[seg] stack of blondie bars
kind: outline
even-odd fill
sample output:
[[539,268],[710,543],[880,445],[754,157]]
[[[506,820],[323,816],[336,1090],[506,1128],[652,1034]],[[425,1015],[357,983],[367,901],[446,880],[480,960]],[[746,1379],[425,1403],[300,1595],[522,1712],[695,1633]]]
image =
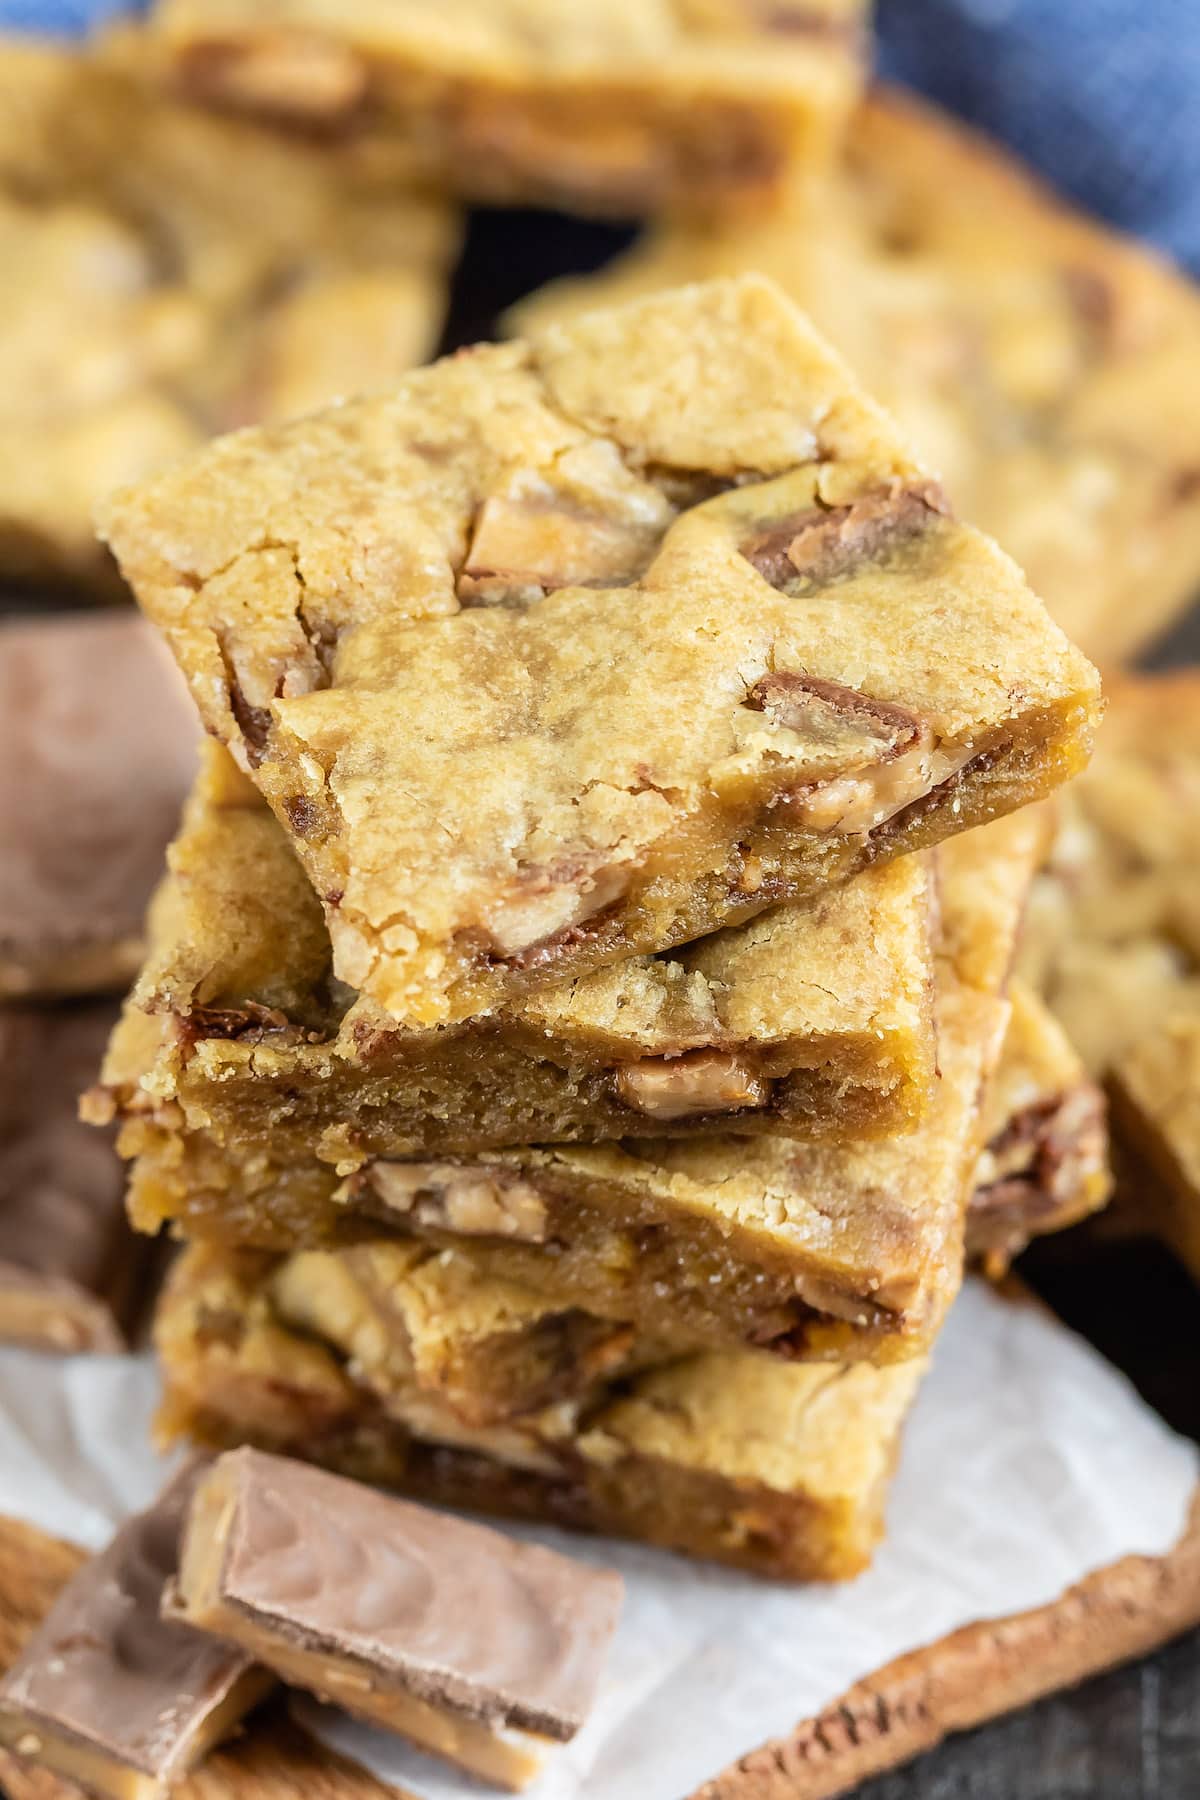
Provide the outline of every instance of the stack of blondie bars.
[[211,741],[150,917],[150,955],[116,1031],[90,1116],[121,1121],[135,1223],[185,1237],[159,1313],[168,1431],[212,1443],[259,1442],[434,1499],[618,1533],[777,1575],[836,1578],[863,1567],[877,1539],[900,1431],[970,1253],[1002,1262],[1027,1237],[1096,1206],[1105,1193],[1098,1095],[1033,995],[1007,985],[1025,899],[1049,838],[1046,797],[1088,759],[1099,684],[1006,555],[971,526],[793,304],[766,279],[745,277],[675,290],[458,354],[373,397],[229,438],[109,504],[104,528],[124,575],[176,654]]

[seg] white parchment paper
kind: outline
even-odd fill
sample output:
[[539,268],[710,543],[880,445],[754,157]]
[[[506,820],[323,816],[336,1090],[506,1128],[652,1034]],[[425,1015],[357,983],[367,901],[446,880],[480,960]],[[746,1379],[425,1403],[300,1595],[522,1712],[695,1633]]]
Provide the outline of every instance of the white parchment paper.
[[[522,1533],[624,1573],[627,1600],[599,1706],[575,1742],[559,1751],[531,1793],[539,1800],[672,1800],[770,1736],[780,1735],[890,1659],[976,1619],[1002,1616],[1049,1602],[1084,1575],[1129,1553],[1163,1554],[1177,1541],[1200,1470],[1196,1448],[1170,1432],[1117,1373],[1080,1340],[1032,1306],[1011,1304],[980,1285],[969,1285],[955,1309],[910,1422],[889,1512],[889,1537],[870,1572],[846,1587],[795,1589],[692,1564],[655,1551],[541,1530]],[[157,1397],[157,1376],[148,1357],[57,1360],[9,1351],[0,1355],[0,1510],[92,1548],[102,1544],[124,1512],[149,1500],[167,1468],[147,1447],[147,1425]],[[423,1800],[479,1800],[480,1786],[389,1738],[305,1701],[302,1717],[339,1749]]]

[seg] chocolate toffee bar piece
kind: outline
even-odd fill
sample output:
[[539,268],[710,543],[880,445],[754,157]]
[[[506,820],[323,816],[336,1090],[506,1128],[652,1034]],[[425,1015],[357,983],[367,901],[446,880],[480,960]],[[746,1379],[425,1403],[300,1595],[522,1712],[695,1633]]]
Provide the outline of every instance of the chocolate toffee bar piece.
[[144,1301],[154,1258],[152,1248],[129,1229],[124,1207],[125,1176],[109,1132],[102,1136],[78,1122],[78,1095],[95,1076],[115,1011],[109,1004],[37,1010],[23,1007],[0,1008],[0,1341],[59,1351],[114,1351],[123,1348]]
[[268,13],[246,0],[158,0],[152,19],[184,93],[354,144],[480,201],[541,204],[626,217],[656,210],[769,200],[781,189],[797,160],[824,158],[861,85],[866,39],[866,0],[808,0],[801,6],[667,0],[592,0],[585,6],[538,0],[450,0],[433,11],[420,0],[394,0],[386,7],[315,0],[276,0]]
[[[320,907],[273,815],[219,747],[211,746],[150,921],[151,953],[108,1064],[114,1102],[123,1111],[174,1103],[189,1129],[211,1131],[225,1143],[343,1161],[364,1155],[460,1152],[518,1143],[760,1130],[813,1139],[873,1135],[906,1129],[918,1116],[934,1079],[930,870],[920,855],[880,866],[807,901],[788,904],[669,956],[637,958],[538,993],[509,1009],[453,1027],[403,1029],[371,1000],[329,983],[330,948]],[[148,1032],[143,1010],[159,1020],[159,1042],[150,1069],[139,1066]],[[122,1080],[125,1049],[133,1050],[134,1070]]]
[[1200,380],[1200,296],[1194,283],[1137,244],[1067,208],[1004,150],[923,102],[879,90],[856,112],[836,178],[807,186],[767,218],[719,226],[661,225],[600,274],[559,281],[515,307],[511,322],[523,332],[657,289],[752,269],[773,277],[812,317],[940,471],[958,508],[1008,548],[1066,631],[1097,659],[1120,659],[1152,639],[1200,591],[1200,508],[1196,503],[1200,424],[1186,398]]
[[939,489],[803,319],[771,284],[752,277],[679,291],[545,332],[527,345],[484,345],[412,376],[396,390],[269,431],[240,433],[108,504],[105,529],[140,600],[169,638],[211,733],[226,742],[272,803],[327,911],[335,974],[410,1025],[457,1019],[590,969],[682,943],[1016,807],[1050,790],[1085,760],[1099,685],[996,545],[952,519]]
[[[335,1289],[309,1264],[301,1330],[279,1309],[285,1296],[269,1257],[194,1244],[179,1259],[160,1305],[157,1336],[167,1387],[161,1430],[219,1446],[251,1441],[443,1503],[625,1536],[765,1574],[800,1580],[848,1578],[865,1567],[882,1532],[884,1502],[903,1423],[925,1368],[921,1358],[891,1368],[798,1366],[747,1352],[688,1355],[581,1386],[571,1403],[559,1401],[498,1424],[468,1423],[445,1393],[374,1358],[346,1357],[344,1344],[321,1334],[341,1313]],[[476,1275],[447,1296],[439,1325],[447,1340],[475,1341],[479,1309],[518,1291]]]
[[106,594],[118,586],[111,561],[96,542],[91,509],[111,487],[143,477],[223,429],[304,409],[387,380],[430,354],[437,337],[455,231],[449,209],[437,201],[352,179],[341,157],[167,100],[142,71],[139,47],[124,40],[84,51],[0,35],[0,576],[66,582]]
[[[368,1156],[348,1174],[311,1156],[299,1162],[244,1143],[225,1148],[207,1132],[184,1129],[174,1102],[131,1113],[123,1134],[124,1149],[137,1157],[130,1191],[134,1218],[146,1230],[174,1220],[190,1235],[271,1248],[308,1248],[391,1232],[448,1247],[470,1245],[481,1270],[546,1294],[559,1306],[636,1322],[651,1336],[683,1344],[762,1345],[787,1358],[888,1360],[917,1354],[933,1337],[961,1277],[963,1210],[979,1143],[981,1090],[999,1054],[1009,1009],[996,996],[1008,971],[1025,891],[1045,840],[1045,821],[1027,811],[955,840],[940,853],[942,917],[940,1076],[927,1117],[910,1137],[832,1146],[765,1136],[514,1149],[432,1162]],[[132,1013],[133,1030],[155,1021]]]
[[1193,669],[1162,676],[1116,677],[1095,768],[1064,798],[1062,822],[1048,867],[1037,883],[1023,961],[1093,1074],[1110,1086],[1117,1139],[1127,1141],[1162,1185],[1142,1178],[1135,1191],[1148,1219],[1200,1270],[1200,953],[1200,678]]
[[163,1595],[176,1572],[182,1523],[200,1469],[194,1464],[175,1479],[150,1509],[126,1522],[106,1549],[85,1564],[62,1591],[51,1610],[0,1683],[0,1746],[109,1800],[155,1800],[231,1730],[268,1689],[272,1678],[236,1647],[159,1616]]
[[621,1603],[621,1579],[544,1549],[386,1495],[298,1462],[247,1448],[222,1456],[197,1484],[183,1540],[172,1614],[235,1643],[281,1676],[492,1781],[520,1790],[539,1772],[549,1743],[573,1738],[590,1711]]
[[984,1258],[989,1271],[1000,1273],[1031,1238],[1061,1230],[1104,1206],[1112,1186],[1107,1157],[1106,1107],[1102,1090],[1088,1075],[1060,1025],[1026,984],[1014,980],[1009,995],[1012,1009],[1004,1050],[984,1108],[985,1147],[979,1159],[967,1219],[967,1254]]
[[143,915],[195,767],[196,723],[185,689],[147,624],[130,616],[50,617],[0,627],[0,997],[123,990],[137,970],[143,947]]

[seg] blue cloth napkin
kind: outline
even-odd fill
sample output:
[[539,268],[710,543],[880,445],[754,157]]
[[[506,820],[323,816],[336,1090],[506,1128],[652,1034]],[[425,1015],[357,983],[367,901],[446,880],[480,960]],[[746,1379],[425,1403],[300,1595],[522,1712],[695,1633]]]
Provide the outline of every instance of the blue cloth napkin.
[[948,107],[1010,143],[1069,195],[1115,224],[1156,242],[1200,274],[1200,0],[877,0],[881,72],[921,89]]
[[[1067,193],[1113,223],[1155,241],[1200,272],[1200,0],[877,0],[881,71],[909,83],[1013,145]],[[0,28],[75,32],[122,9],[121,0],[0,0]]]

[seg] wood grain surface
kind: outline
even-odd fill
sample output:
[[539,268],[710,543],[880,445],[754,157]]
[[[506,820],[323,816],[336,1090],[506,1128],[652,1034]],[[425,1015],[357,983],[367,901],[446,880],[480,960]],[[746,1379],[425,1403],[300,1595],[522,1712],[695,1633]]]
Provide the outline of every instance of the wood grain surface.
[[[1092,1576],[1050,1607],[986,1625],[971,1626],[888,1666],[790,1734],[749,1754],[700,1789],[694,1800],[826,1800],[849,1793],[870,1776],[904,1762],[956,1733],[1156,1647],[1200,1621],[1200,1492],[1186,1532],[1173,1554],[1163,1559],[1129,1558]],[[178,1788],[178,1800],[381,1800],[393,1792],[353,1765],[337,1758],[303,1734],[277,1704],[265,1707],[230,1746],[212,1757]],[[82,1559],[80,1552],[21,1523],[0,1519],[0,1668],[6,1668]],[[9,1800],[79,1800],[79,1789],[0,1752],[0,1783]],[[996,1798],[1030,1790],[996,1788]],[[899,1792],[933,1794],[925,1785]]]
[[[276,1702],[260,1709],[241,1736],[210,1758],[175,1790],[174,1800],[394,1800],[397,1790],[380,1784],[362,1770],[328,1752],[298,1729]],[[0,1669],[7,1668],[62,1586],[84,1559],[80,1551],[13,1520],[0,1519]],[[0,1750],[0,1787],[9,1800],[85,1800],[75,1784],[30,1768]]]
[[788,1735],[749,1754],[701,1789],[695,1800],[827,1800],[853,1791],[868,1777],[926,1751],[945,1738],[1147,1652],[1200,1623],[1200,1495],[1198,1491],[1185,1534],[1172,1554],[1162,1559],[1131,1557],[1095,1573],[1051,1606],[987,1624],[969,1626],[920,1651],[901,1657],[848,1691],[841,1700]]

